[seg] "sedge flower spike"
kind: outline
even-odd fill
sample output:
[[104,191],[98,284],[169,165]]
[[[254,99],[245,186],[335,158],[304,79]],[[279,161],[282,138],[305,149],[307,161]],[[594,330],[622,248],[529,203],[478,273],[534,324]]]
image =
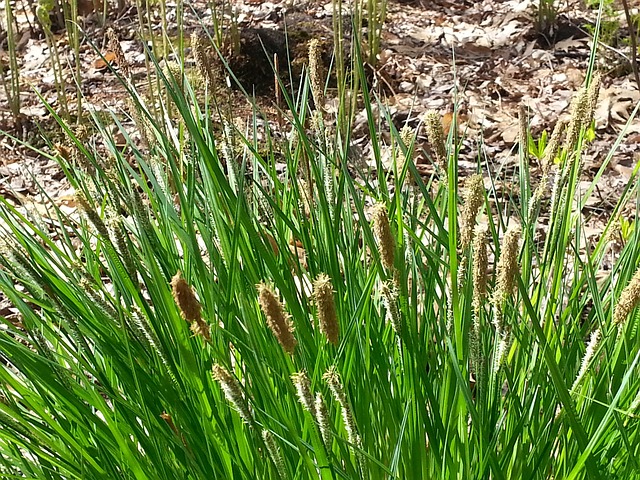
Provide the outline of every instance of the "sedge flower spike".
[[226,368],[219,364],[214,364],[212,368],[212,376],[219,384],[225,396],[238,412],[243,421],[251,426],[253,418],[243,395],[241,387],[238,381]]
[[332,441],[333,440],[331,428],[329,420],[329,414],[321,392],[317,392],[315,398],[314,407],[316,414],[316,420],[318,424],[325,447],[329,450],[331,449]]
[[483,177],[479,173],[471,176],[466,180],[463,194],[464,204],[461,216],[460,243],[462,248],[465,249],[471,244],[476,218],[484,202],[484,195],[485,191]]
[[262,437],[264,441],[267,448],[268,453],[274,464],[279,478],[283,480],[287,478],[286,471],[285,463],[279,448],[276,443],[271,432],[266,429],[262,431]]
[[395,248],[395,241],[391,231],[389,219],[385,204],[379,203],[373,207],[372,222],[372,229],[377,241],[377,247],[383,267],[388,271],[392,271],[394,266]]
[[508,228],[504,236],[502,247],[502,251],[497,266],[497,289],[495,295],[496,302],[500,303],[507,299],[513,292],[516,284],[516,275],[518,271],[518,264],[519,242],[521,234],[521,229],[519,225],[513,225]]
[[322,69],[322,62],[320,46],[320,42],[316,39],[312,39],[309,43],[309,73],[312,95],[316,109],[322,111],[324,107],[324,83]]
[[504,236],[501,254],[497,266],[497,273],[496,288],[493,298],[495,309],[493,322],[497,331],[503,334],[504,310],[504,305],[506,301],[513,292],[516,285],[516,277],[519,268],[518,264],[519,242],[521,233],[521,229],[519,225],[512,225],[507,230]]
[[638,268],[634,275],[622,292],[614,309],[613,318],[613,323],[619,326],[625,321],[634,308],[636,308],[640,302],[640,268]]
[[330,277],[325,274],[320,274],[313,284],[313,295],[318,311],[318,318],[321,332],[325,335],[328,341],[334,345],[338,345],[339,327],[333,289]]
[[191,287],[182,276],[181,272],[177,272],[175,276],[172,278],[171,283],[173,297],[180,310],[183,318],[189,322],[201,322],[201,304],[197,299],[193,290]]
[[473,295],[472,304],[474,312],[478,314],[486,297],[487,287],[488,253],[487,248],[489,237],[488,227],[486,226],[478,226],[475,230],[473,243],[472,262]]
[[590,340],[586,348],[585,353],[582,360],[580,369],[578,374],[575,380],[573,385],[570,390],[572,393],[577,388],[582,380],[586,374],[592,362],[592,360],[600,344],[602,337],[601,329],[597,328],[591,335]]
[[302,371],[291,375],[291,379],[296,391],[300,403],[315,419],[316,415],[316,410],[313,395],[311,389],[310,381],[305,371]]
[[448,165],[448,158],[445,143],[446,139],[442,122],[442,116],[437,112],[432,110],[425,113],[425,125],[428,141],[434,154],[436,163],[442,171],[446,174]]
[[298,341],[294,338],[294,329],[293,325],[285,311],[284,307],[271,288],[262,282],[257,286],[258,292],[258,300],[260,307],[266,318],[267,324],[284,350],[291,355],[294,351]]

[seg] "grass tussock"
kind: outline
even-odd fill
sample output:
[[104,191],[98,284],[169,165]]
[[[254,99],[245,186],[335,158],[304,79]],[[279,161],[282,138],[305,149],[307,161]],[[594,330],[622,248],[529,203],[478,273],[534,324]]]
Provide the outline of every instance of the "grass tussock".
[[[544,181],[538,187],[527,174],[520,174],[518,204],[497,195],[486,161],[478,160],[478,174],[458,188],[456,136],[444,134],[441,118],[432,111],[425,121],[437,174],[422,178],[411,159],[413,130],[390,131],[397,161],[392,172],[384,170],[380,158],[383,125],[373,113],[367,89],[363,91],[376,170],[352,172],[350,108],[338,108],[334,118],[325,110],[322,74],[314,63],[301,87],[282,92],[284,136],[272,130],[257,109],[245,125],[228,118],[222,139],[209,114],[216,106],[192,89],[186,77],[159,74],[168,97],[151,108],[132,90],[133,117],[148,140],[117,145],[104,118],[95,118],[97,134],[82,140],[66,127],[72,156],[55,155],[76,191],[82,214],[66,213],[52,203],[44,220],[1,199],[2,243],[0,287],[19,314],[4,319],[0,339],[0,468],[3,478],[117,479],[294,478],[298,479],[467,478],[516,479],[640,478],[638,272],[640,230],[636,228],[614,256],[613,269],[600,273],[613,254],[606,234],[594,245],[585,240],[583,207],[594,189],[579,190],[581,150],[591,123],[595,80],[577,95],[570,125],[557,127],[544,154]],[[613,220],[639,191],[635,177],[614,209]],[[356,61],[353,72],[361,86],[367,81],[364,66]],[[522,114],[521,149],[528,145],[526,115]],[[177,116],[151,114],[155,109],[177,112]],[[199,45],[194,52],[204,65],[204,52]]]

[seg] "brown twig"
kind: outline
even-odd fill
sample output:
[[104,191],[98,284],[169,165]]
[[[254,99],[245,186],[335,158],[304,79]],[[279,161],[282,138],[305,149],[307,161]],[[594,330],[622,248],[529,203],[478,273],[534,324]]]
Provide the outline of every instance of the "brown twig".
[[627,0],[622,0],[622,1],[629,30],[629,34],[631,46],[631,62],[634,75],[637,85],[640,90],[640,74],[638,69],[637,56],[637,39],[636,37],[637,33],[635,24],[632,19],[631,16]]

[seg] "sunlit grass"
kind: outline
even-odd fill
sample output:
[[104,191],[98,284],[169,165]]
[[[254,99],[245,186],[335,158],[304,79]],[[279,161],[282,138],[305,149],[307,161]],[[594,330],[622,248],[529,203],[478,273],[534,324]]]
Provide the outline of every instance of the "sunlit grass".
[[[622,196],[600,241],[594,245],[585,239],[583,207],[593,190],[579,191],[581,146],[591,123],[595,82],[576,95],[576,113],[544,167],[548,186],[536,197],[538,185],[520,167],[518,204],[499,197],[489,182],[473,177],[464,192],[457,176],[457,146],[431,123],[437,173],[427,179],[419,175],[413,162],[414,133],[391,130],[393,169],[382,168],[382,125],[376,120],[367,91],[362,92],[377,169],[367,176],[350,174],[349,114],[333,118],[309,107],[312,83],[306,80],[296,96],[286,95],[286,136],[264,127],[259,109],[241,128],[229,120],[222,135],[210,124],[210,109],[186,83],[183,89],[160,73],[179,118],[153,117],[139,95],[135,97],[137,129],[144,132],[148,148],[137,145],[128,135],[126,148],[118,147],[103,120],[97,122],[99,135],[87,143],[67,129],[75,154],[59,160],[78,195],[79,214],[67,215],[52,203],[47,224],[2,200],[0,215],[3,222],[0,288],[20,312],[19,319],[6,320],[0,339],[0,470],[5,478],[152,479],[259,478],[439,478],[443,479],[638,478],[640,378],[638,372],[637,279],[625,290],[638,265],[640,232],[636,228],[616,255],[613,269],[601,274],[612,249],[618,213],[638,194],[635,176]],[[367,81],[362,62],[354,62],[360,85]]]

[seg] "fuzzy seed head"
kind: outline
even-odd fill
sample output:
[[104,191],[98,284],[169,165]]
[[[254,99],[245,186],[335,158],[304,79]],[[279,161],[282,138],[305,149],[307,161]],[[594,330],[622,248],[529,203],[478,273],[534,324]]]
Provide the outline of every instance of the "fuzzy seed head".
[[559,152],[562,135],[567,125],[567,120],[558,120],[551,135],[549,142],[545,148],[542,163],[542,168],[543,174],[548,174],[554,164],[554,161]]
[[355,444],[357,440],[357,433],[355,423],[351,409],[348,403],[342,382],[339,374],[334,366],[331,366],[323,376],[329,387],[336,401],[340,404],[345,428],[349,441]]
[[630,313],[637,307],[640,302],[640,267],[638,269],[628,284],[622,292],[614,309],[613,320],[614,324],[621,326],[626,320]]
[[284,460],[281,454],[280,450],[275,441],[271,432],[267,430],[262,430],[262,437],[264,441],[268,451],[269,455],[275,466],[277,472],[280,479],[284,479],[287,478],[286,473],[286,469]]
[[485,191],[483,177],[479,174],[475,174],[468,178],[465,183],[465,189],[463,193],[464,205],[462,212],[461,219],[460,240],[462,249],[466,249],[471,244],[476,218],[484,202],[484,193]]
[[332,441],[332,433],[330,424],[328,411],[321,392],[317,392],[314,405],[316,414],[316,420],[318,424],[325,447],[329,450],[331,449]]
[[447,169],[448,159],[445,145],[446,139],[442,122],[442,116],[437,112],[432,110],[425,113],[425,126],[428,140],[434,154],[436,163],[446,175]]
[[291,355],[294,351],[298,341],[294,338],[294,327],[282,304],[268,285],[262,283],[257,286],[258,292],[258,300],[260,307],[266,318],[267,324],[284,350]]
[[[415,133],[413,129],[407,125],[404,125],[399,133],[400,139],[404,146],[408,150],[410,149],[413,143],[415,137]],[[395,160],[396,164],[396,171],[399,176],[402,171],[407,160],[406,154],[402,150],[399,146],[397,149]],[[405,179],[405,183],[410,183],[410,174],[408,171]]]
[[104,222],[98,213],[95,209],[81,192],[76,192],[76,202],[80,207],[83,212],[86,216],[89,221],[103,238],[108,239],[109,237],[109,233],[107,228]]
[[302,371],[291,375],[291,379],[296,389],[298,399],[302,406],[315,418],[316,416],[316,408],[315,408],[313,395],[311,391],[311,385],[308,377],[305,371]]
[[473,290],[473,295],[472,304],[474,312],[478,315],[486,296],[487,290],[488,251],[487,247],[489,239],[489,234],[488,227],[485,225],[476,227],[474,235],[473,246],[473,263],[472,268]]
[[195,336],[202,336],[206,342],[210,342],[211,340],[210,329],[209,324],[204,321],[205,320],[200,319],[195,321],[191,323],[190,329]]
[[588,112],[587,116],[585,120],[585,127],[588,127],[594,119],[594,114],[597,107],[601,85],[602,83],[602,77],[600,73],[596,72],[593,76],[590,84],[588,88]]
[[214,80],[213,72],[211,66],[202,37],[201,38],[195,30],[191,37],[191,47],[195,63],[199,73],[205,81],[205,85],[209,90],[212,88]]
[[577,388],[582,380],[591,364],[593,358],[599,346],[602,336],[601,331],[598,327],[591,335],[589,343],[588,343],[582,360],[580,369],[578,374],[571,389],[572,392]]
[[516,283],[516,277],[519,268],[518,264],[519,242],[521,233],[521,229],[519,225],[512,225],[507,230],[503,239],[502,250],[497,266],[497,287],[494,300],[498,309],[501,309],[503,302],[513,293]]
[[330,277],[325,274],[320,274],[313,284],[313,296],[317,305],[320,330],[333,345],[338,345],[339,327],[334,296],[333,288]]
[[335,366],[332,366],[324,373],[323,378],[327,383],[336,400],[342,405],[346,405],[346,397],[340,376]]
[[218,382],[225,396],[238,412],[245,423],[252,424],[253,419],[251,413],[243,395],[241,387],[238,381],[226,368],[219,364],[214,364],[212,368],[212,375],[214,380]]
[[505,353],[506,355],[508,344],[508,340],[507,336],[501,332],[499,341],[494,352],[494,356],[492,366],[492,375],[495,376],[499,370],[501,366]]
[[391,231],[387,210],[385,204],[379,203],[373,207],[372,222],[372,229],[378,243],[378,250],[383,267],[388,271],[393,271],[395,252],[395,241]]
[[322,62],[320,44],[319,40],[313,38],[309,43],[309,70],[311,90],[316,109],[322,111],[324,108],[324,84],[322,68]]
[[571,151],[578,140],[580,132],[583,126],[585,126],[589,115],[589,111],[591,103],[589,96],[589,91],[583,86],[574,97],[571,108],[571,117],[568,126],[565,138],[565,149],[569,152]]
[[175,301],[179,308],[184,319],[189,322],[201,322],[201,306],[195,295],[194,291],[182,276],[181,272],[178,271],[171,281],[172,292]]
[[383,282],[381,290],[382,296],[386,311],[386,319],[391,325],[396,335],[399,337],[402,331],[402,324],[398,304],[398,292],[393,281]]

